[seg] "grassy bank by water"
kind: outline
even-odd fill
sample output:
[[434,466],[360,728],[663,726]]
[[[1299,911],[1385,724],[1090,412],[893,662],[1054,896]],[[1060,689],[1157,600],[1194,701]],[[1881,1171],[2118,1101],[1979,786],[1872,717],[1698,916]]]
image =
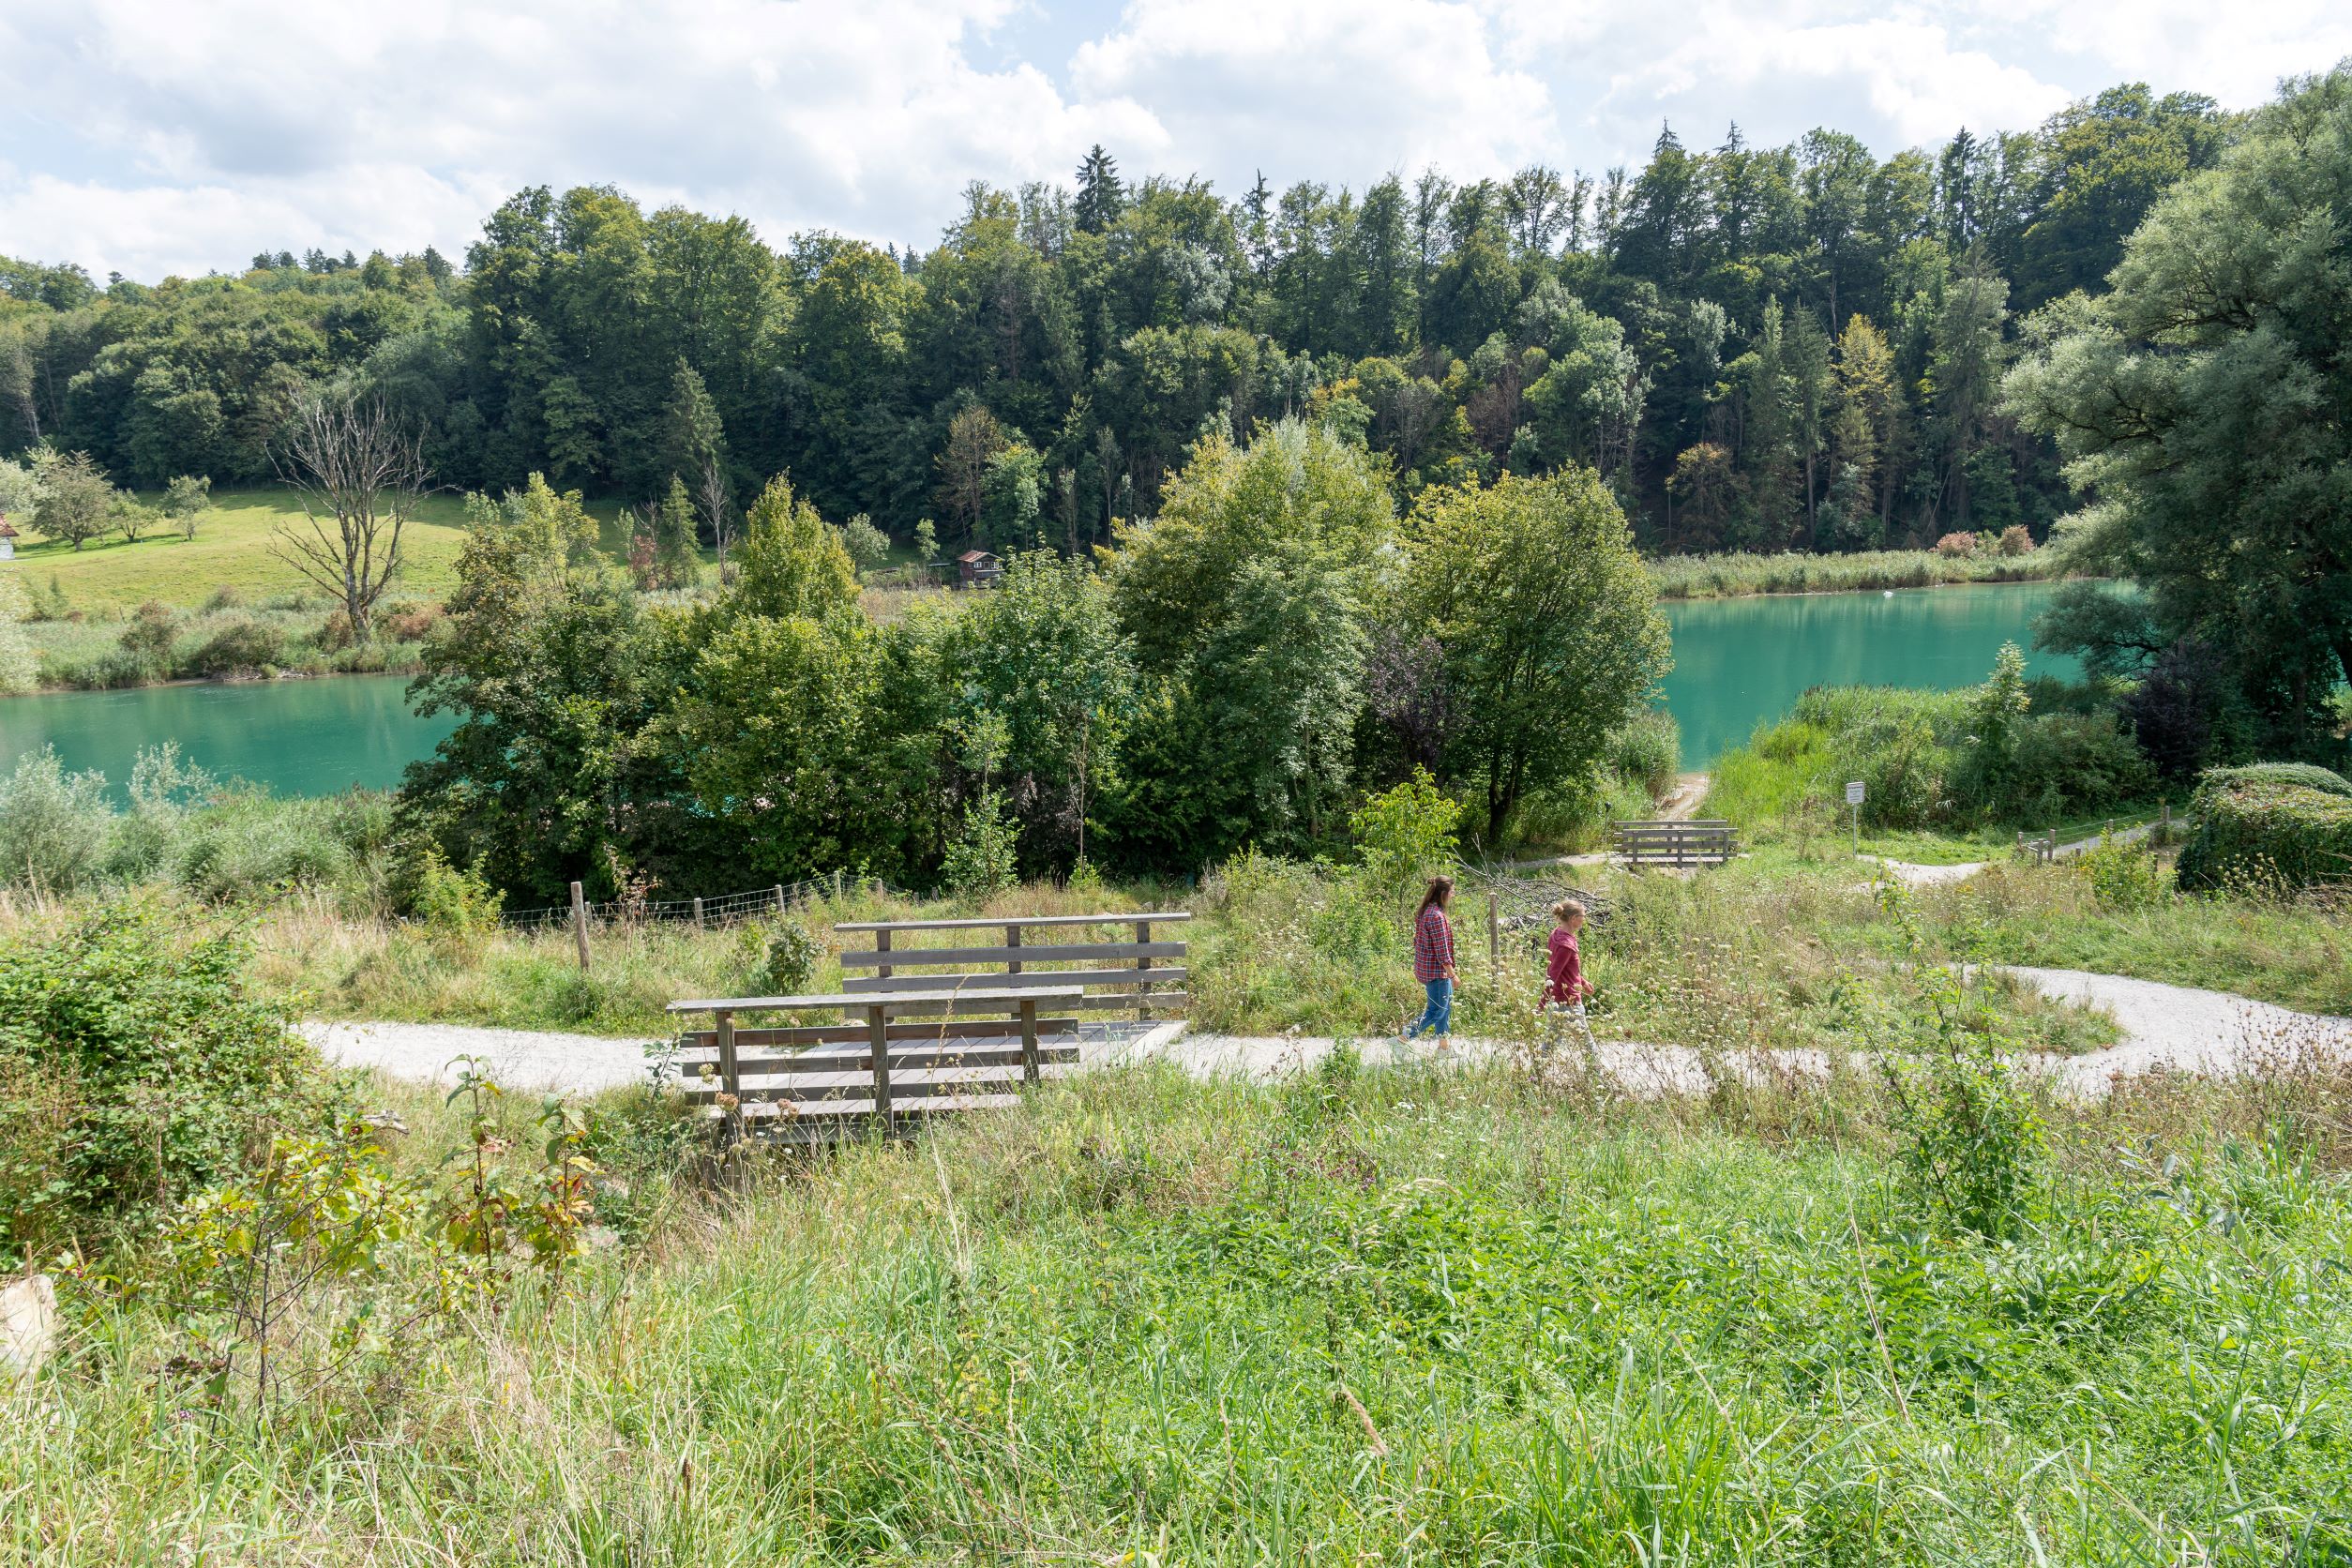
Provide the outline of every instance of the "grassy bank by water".
[[1990,582],[2042,580],[2060,574],[2057,554],[2040,550],[2019,556],[2003,556],[1989,548],[1970,556],[1945,556],[1932,550],[1884,550],[1845,554],[1743,553],[1654,558],[1644,563],[1664,599],[1746,596],[1756,595],[1895,589]]

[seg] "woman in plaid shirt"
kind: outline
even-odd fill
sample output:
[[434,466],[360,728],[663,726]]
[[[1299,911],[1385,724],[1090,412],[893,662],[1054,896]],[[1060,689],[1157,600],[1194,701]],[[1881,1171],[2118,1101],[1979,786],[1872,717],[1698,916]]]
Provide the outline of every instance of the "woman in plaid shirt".
[[1456,977],[1453,931],[1448,912],[1455,886],[1451,877],[1440,876],[1432,879],[1417,913],[1414,930],[1414,977],[1425,986],[1426,1003],[1423,1016],[1403,1034],[1406,1042],[1425,1033],[1436,1033],[1440,1052],[1450,1051],[1450,1016]]

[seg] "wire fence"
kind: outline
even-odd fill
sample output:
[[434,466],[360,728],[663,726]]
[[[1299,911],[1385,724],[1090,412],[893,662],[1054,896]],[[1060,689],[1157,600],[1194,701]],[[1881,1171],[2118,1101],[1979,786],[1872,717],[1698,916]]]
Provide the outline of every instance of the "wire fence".
[[[878,880],[837,876],[689,899],[625,899],[581,902],[578,911],[592,925],[674,922],[707,927],[731,926],[754,919],[782,917],[824,897],[837,897],[854,889],[881,895],[888,890]],[[565,904],[505,912],[502,918],[507,926],[527,928],[568,926],[575,918],[575,906]]]

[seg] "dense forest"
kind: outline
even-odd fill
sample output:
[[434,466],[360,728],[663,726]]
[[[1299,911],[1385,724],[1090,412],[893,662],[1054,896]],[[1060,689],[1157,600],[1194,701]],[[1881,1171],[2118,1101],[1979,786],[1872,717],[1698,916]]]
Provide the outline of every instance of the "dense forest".
[[1591,176],[1532,166],[1503,181],[1389,176],[1361,192],[1311,182],[1223,195],[1199,179],[1129,178],[1097,147],[1068,187],[970,188],[963,214],[927,252],[810,232],[772,249],[743,219],[642,208],[615,188],[526,189],[491,214],[466,256],[262,252],[244,275],[97,284],[78,267],[0,261],[0,457],[38,443],[90,453],[117,481],[150,488],[187,473],[232,485],[270,476],[269,442],[303,386],[339,378],[370,389],[423,430],[439,483],[498,491],[542,472],[559,488],[648,501],[683,477],[722,528],[779,472],[831,519],[866,515],[902,539],[928,516],[942,543],[1075,547],[1108,537],[1111,519],[1154,513],[1166,480],[1205,430],[1244,437],[1261,422],[1304,413],[1354,432],[1389,461],[1400,503],[1430,486],[1588,465],[1616,492],[1646,549],[1857,549],[2022,524],[2039,536],[2069,505],[2053,444],[2000,411],[1997,391],[2027,312],[2076,290],[2098,290],[2150,204],[2184,173],[2214,164],[2233,128],[2209,98],[2127,84],[2073,106],[2032,132],[1974,135],[1882,158],[1849,135],[1817,129],[1792,145],[1688,147],[1667,128],[1643,169]]

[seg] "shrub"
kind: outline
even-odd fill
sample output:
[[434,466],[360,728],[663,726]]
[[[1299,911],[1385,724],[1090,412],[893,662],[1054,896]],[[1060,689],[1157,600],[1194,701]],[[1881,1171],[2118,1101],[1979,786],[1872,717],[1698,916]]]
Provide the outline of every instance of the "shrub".
[[346,610],[337,609],[329,613],[314,636],[315,645],[323,652],[339,652],[352,646],[355,640],[353,623]]
[[1018,828],[1006,810],[1001,791],[988,790],[969,807],[961,832],[945,847],[942,866],[942,882],[950,891],[983,900],[1016,884],[1018,879],[1016,857]]
[[2177,878],[2183,890],[2208,891],[2250,884],[2301,888],[2341,882],[2352,873],[2352,796],[2290,783],[2220,777],[2201,785],[2191,805],[2194,824],[2178,863]]
[[113,815],[105,800],[103,776],[96,773],[66,773],[53,746],[21,757],[12,774],[0,782],[0,882],[60,892],[79,887],[95,877],[105,856]]
[[2267,762],[2206,770],[2200,783],[2222,786],[2243,783],[2293,786],[2352,798],[2352,781],[2330,770],[2314,764],[2291,762]]
[[205,899],[221,900],[246,897],[279,886],[330,884],[354,869],[354,851],[339,837],[332,807],[323,802],[278,802],[260,792],[242,791],[220,795],[209,808],[189,818],[183,832],[177,873],[184,887]]
[[177,629],[176,616],[169,607],[151,599],[139,606],[119,640],[121,648],[147,669],[168,674]]
[[275,626],[245,617],[237,617],[219,627],[190,656],[187,664],[201,674],[215,675],[273,668],[283,662],[283,641]]
[[1978,543],[1977,536],[1973,532],[1956,531],[1943,535],[1937,539],[1935,548],[1937,554],[1949,560],[1970,558],[1977,554]]
[[443,618],[443,611],[439,606],[403,603],[387,609],[379,618],[378,625],[386,639],[396,641],[418,641],[424,640]]
[[243,608],[247,602],[245,595],[234,584],[222,584],[215,589],[204,602],[204,608],[208,611],[221,611]]
[[1998,792],[1967,804],[1990,821],[2049,822],[2145,798],[2156,788],[2154,771],[2145,755],[2111,715],[2043,714],[2015,727],[2009,760]]
[[1998,539],[1998,552],[2005,557],[2019,557],[2031,553],[2036,547],[2028,530],[2021,524],[2013,524],[2002,531]]
[[801,921],[786,920],[774,927],[768,933],[764,957],[763,978],[775,995],[791,995],[807,991],[826,951],[825,946]]
[[105,1219],[134,1214],[241,1169],[271,1123],[293,1124],[314,1108],[315,1059],[278,1007],[250,994],[244,972],[249,950],[228,929],[184,927],[150,900],[113,903],[0,949],[0,1078],[37,1079],[59,1088],[42,1114],[64,1122],[68,1136],[0,1148],[0,1220],[8,1245],[23,1253],[68,1240]]
[[435,937],[452,942],[471,942],[484,939],[498,927],[503,906],[503,894],[491,888],[476,869],[452,867],[436,845],[427,845],[417,859],[410,902],[411,914]]
[[1463,807],[1444,795],[1425,769],[1416,767],[1411,778],[1370,798],[1350,816],[1349,826],[1360,851],[1367,875],[1376,886],[1391,897],[1401,895],[1452,863],[1457,850],[1456,831]]
[[2079,865],[2090,882],[2094,897],[2103,909],[2118,912],[2148,908],[2163,902],[2170,891],[2170,874],[2156,854],[2143,843],[2118,843],[2103,834],[2100,843],[2083,854]]

